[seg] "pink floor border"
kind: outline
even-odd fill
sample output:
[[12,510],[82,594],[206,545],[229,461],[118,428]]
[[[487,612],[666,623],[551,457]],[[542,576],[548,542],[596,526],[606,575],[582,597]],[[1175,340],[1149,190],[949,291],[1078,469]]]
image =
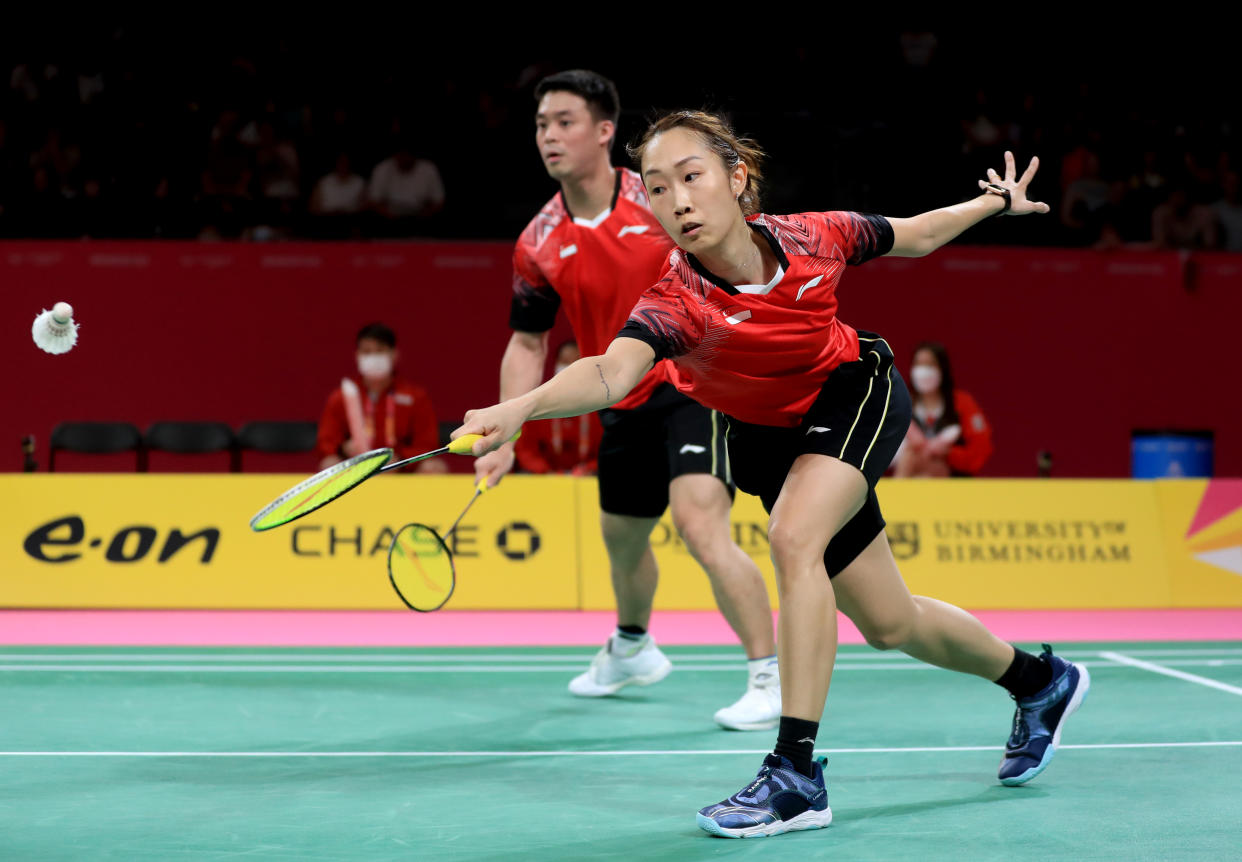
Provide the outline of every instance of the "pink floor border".
[[[612,612],[545,611],[444,611],[430,615],[400,611],[187,611],[125,610],[0,610],[0,645],[399,647],[410,646],[589,646],[599,644],[616,623]],[[1021,611],[979,611],[975,614],[1002,639],[1019,642],[1060,641],[1177,641],[1242,640],[1242,608],[1208,609]],[[731,645],[737,639],[717,612],[656,611],[650,629],[662,645]],[[841,617],[840,642],[852,645],[864,641],[850,622]]]

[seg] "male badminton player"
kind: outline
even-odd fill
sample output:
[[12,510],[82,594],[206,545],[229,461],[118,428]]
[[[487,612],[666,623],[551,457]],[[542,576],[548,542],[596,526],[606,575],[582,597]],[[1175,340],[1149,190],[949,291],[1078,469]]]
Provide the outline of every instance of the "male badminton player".
[[1086,668],[1055,656],[1048,646],[1039,657],[1004,643],[967,612],[935,599],[910,595],[889,549],[875,487],[910,425],[911,401],[885,340],[840,321],[836,290],[846,267],[883,255],[925,256],[987,217],[1048,212],[1048,206],[1026,197],[1037,160],[1018,178],[1013,155],[1007,152],[1004,177],[989,169],[978,198],[900,220],[841,211],[772,216],[759,211],[760,150],[715,115],[686,111],[666,115],[651,125],[635,150],[656,217],[677,243],[662,277],[642,298],[604,356],[584,358],[526,396],[467,415],[460,432],[485,434],[473,447],[480,453],[506,439],[528,418],[575,415],[622,399],[660,358],[675,360],[680,388],[729,416],[729,447],[738,487],[760,496],[770,515],[769,534],[781,603],[779,644],[783,706],[776,743],[755,777],[731,797],[698,811],[697,822],[707,832],[729,838],[825,827],[831,822],[822,765],[812,757],[836,656],[838,608],[852,619],[871,645],[995,682],[1016,700],[1017,708],[997,776],[1004,785],[1021,785],[1043,772],[1057,747],[1064,721],[1081,703],[1090,685]]
[[[600,413],[604,430],[597,464],[602,529],[617,607],[617,627],[587,669],[568,684],[572,694],[587,697],[611,695],[628,685],[658,683],[672,667],[648,631],[658,573],[648,536],[667,507],[692,556],[707,572],[717,603],[745,649],[748,660],[748,688],[737,702],[714,713],[716,722],[729,730],[757,730],[774,728],[779,717],[780,692],[770,607],[762,577],[753,560],[733,542],[729,518],[733,491],[722,417],[679,393],[668,381],[665,363],[657,363],[627,395]],[[616,88],[610,80],[592,71],[576,70],[551,75],[537,84],[536,144],[547,172],[561,188],[528,225],[516,243],[510,321],[513,330],[501,366],[501,398],[512,399],[537,387],[542,379],[550,329],[563,306],[584,355],[600,354],[625,321],[638,296],[656,279],[673,244],[652,214],[642,182],[633,171],[613,167],[610,153],[620,109]],[[494,484],[514,466],[513,444],[507,444],[476,462],[476,476]]]

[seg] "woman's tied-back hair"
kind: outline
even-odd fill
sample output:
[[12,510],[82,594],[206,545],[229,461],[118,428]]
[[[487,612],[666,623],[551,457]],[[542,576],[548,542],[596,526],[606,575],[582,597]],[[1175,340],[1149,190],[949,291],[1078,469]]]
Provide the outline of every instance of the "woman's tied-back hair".
[[627,153],[641,172],[642,154],[655,136],[675,128],[686,128],[698,133],[712,151],[722,159],[727,171],[731,173],[741,161],[748,167],[747,184],[738,199],[743,215],[750,215],[760,211],[760,187],[762,179],[762,164],[766,155],[754,140],[738,136],[728,122],[721,116],[703,111],[682,110],[666,114],[651,122],[636,144],[627,145]]

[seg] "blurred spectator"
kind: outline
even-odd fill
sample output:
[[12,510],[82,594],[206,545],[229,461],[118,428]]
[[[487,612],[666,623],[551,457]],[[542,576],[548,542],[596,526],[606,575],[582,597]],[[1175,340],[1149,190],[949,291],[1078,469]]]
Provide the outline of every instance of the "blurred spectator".
[[[597,471],[598,450],[603,429],[596,412],[576,417],[541,420],[526,423],[515,447],[516,459],[521,470],[534,474],[567,473],[575,476],[592,475]],[[554,374],[558,374],[581,356],[577,343],[571,340],[562,344],[557,350]]]
[[898,477],[976,476],[993,452],[990,427],[978,405],[970,395],[955,386],[948,355],[944,347],[936,342],[923,342],[915,349],[910,376],[913,404],[913,417],[909,431],[894,461],[894,475]]
[[438,168],[430,160],[416,157],[409,143],[402,143],[392,156],[382,161],[374,168],[368,186],[368,200],[372,209],[384,223],[383,231],[389,235],[398,236],[414,235],[420,232],[420,223],[439,211],[445,203],[445,191]]
[[1224,250],[1234,252],[1242,252],[1242,203],[1239,199],[1239,173],[1230,170],[1223,175],[1223,197],[1211,206],[1216,218],[1220,233],[1219,238],[1219,247]]
[[[320,421],[316,451],[321,469],[363,452],[387,446],[395,450],[394,461],[439,448],[439,430],[434,408],[425,389],[395,375],[398,357],[395,332],[379,322],[362,327],[356,337],[356,373],[344,379],[329,397]],[[443,459],[429,459],[414,466],[421,473],[444,473],[448,468]]]
[[1110,186],[1101,178],[1099,157],[1094,152],[1086,152],[1081,155],[1081,174],[1070,182],[1063,191],[1060,217],[1063,225],[1077,244],[1084,245],[1094,241],[1100,235],[1100,217],[1109,200]]
[[1100,250],[1109,250],[1126,247],[1139,248],[1149,245],[1150,239],[1151,217],[1133,198],[1128,183],[1123,180],[1114,180],[1108,184],[1109,193],[1106,203],[1095,215],[1096,237],[1093,247]]
[[343,238],[349,236],[357,226],[356,216],[363,210],[366,193],[366,181],[353,171],[348,153],[342,152],[337,155],[334,170],[318,180],[310,197],[309,212],[317,220],[312,230],[313,235],[325,238]]
[[1152,241],[1155,248],[1172,249],[1211,249],[1217,245],[1217,233],[1214,213],[1209,207],[1192,202],[1187,191],[1182,185],[1171,186],[1167,200],[1157,207],[1152,213]]
[[239,138],[241,117],[236,111],[228,110],[222,112],[212,132],[206,167],[201,176],[200,194],[204,235],[237,236],[248,223],[251,180],[253,173],[249,151]]
[[277,137],[275,125],[266,120],[258,125],[258,144],[254,152],[254,181],[260,205],[259,219],[269,225],[288,226],[292,220],[294,204],[300,196],[299,159],[297,151],[289,140]]

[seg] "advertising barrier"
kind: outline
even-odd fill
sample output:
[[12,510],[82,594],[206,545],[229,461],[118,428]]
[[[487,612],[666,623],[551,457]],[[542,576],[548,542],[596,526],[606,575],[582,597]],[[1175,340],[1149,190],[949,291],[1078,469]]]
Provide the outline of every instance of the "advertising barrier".
[[[306,518],[261,534],[248,529],[249,516],[299,478],[287,475],[0,474],[0,499],[5,500],[0,532],[0,607],[338,609],[398,609],[403,607],[388,583],[385,561],[393,531],[410,520],[445,529],[471,496],[470,476],[382,476]],[[1242,607],[1242,480],[909,480],[884,482],[879,488],[891,549],[911,590],[974,609]],[[600,534],[596,483],[591,478],[513,476],[475,505],[449,541],[457,559],[458,587],[447,607],[458,609],[611,609],[613,600],[607,557]],[[713,609],[711,587],[666,514],[651,533],[660,571],[657,608]],[[769,554],[766,516],[757,499],[740,493],[732,512],[733,538],[763,571],[774,607],[777,600]]]

